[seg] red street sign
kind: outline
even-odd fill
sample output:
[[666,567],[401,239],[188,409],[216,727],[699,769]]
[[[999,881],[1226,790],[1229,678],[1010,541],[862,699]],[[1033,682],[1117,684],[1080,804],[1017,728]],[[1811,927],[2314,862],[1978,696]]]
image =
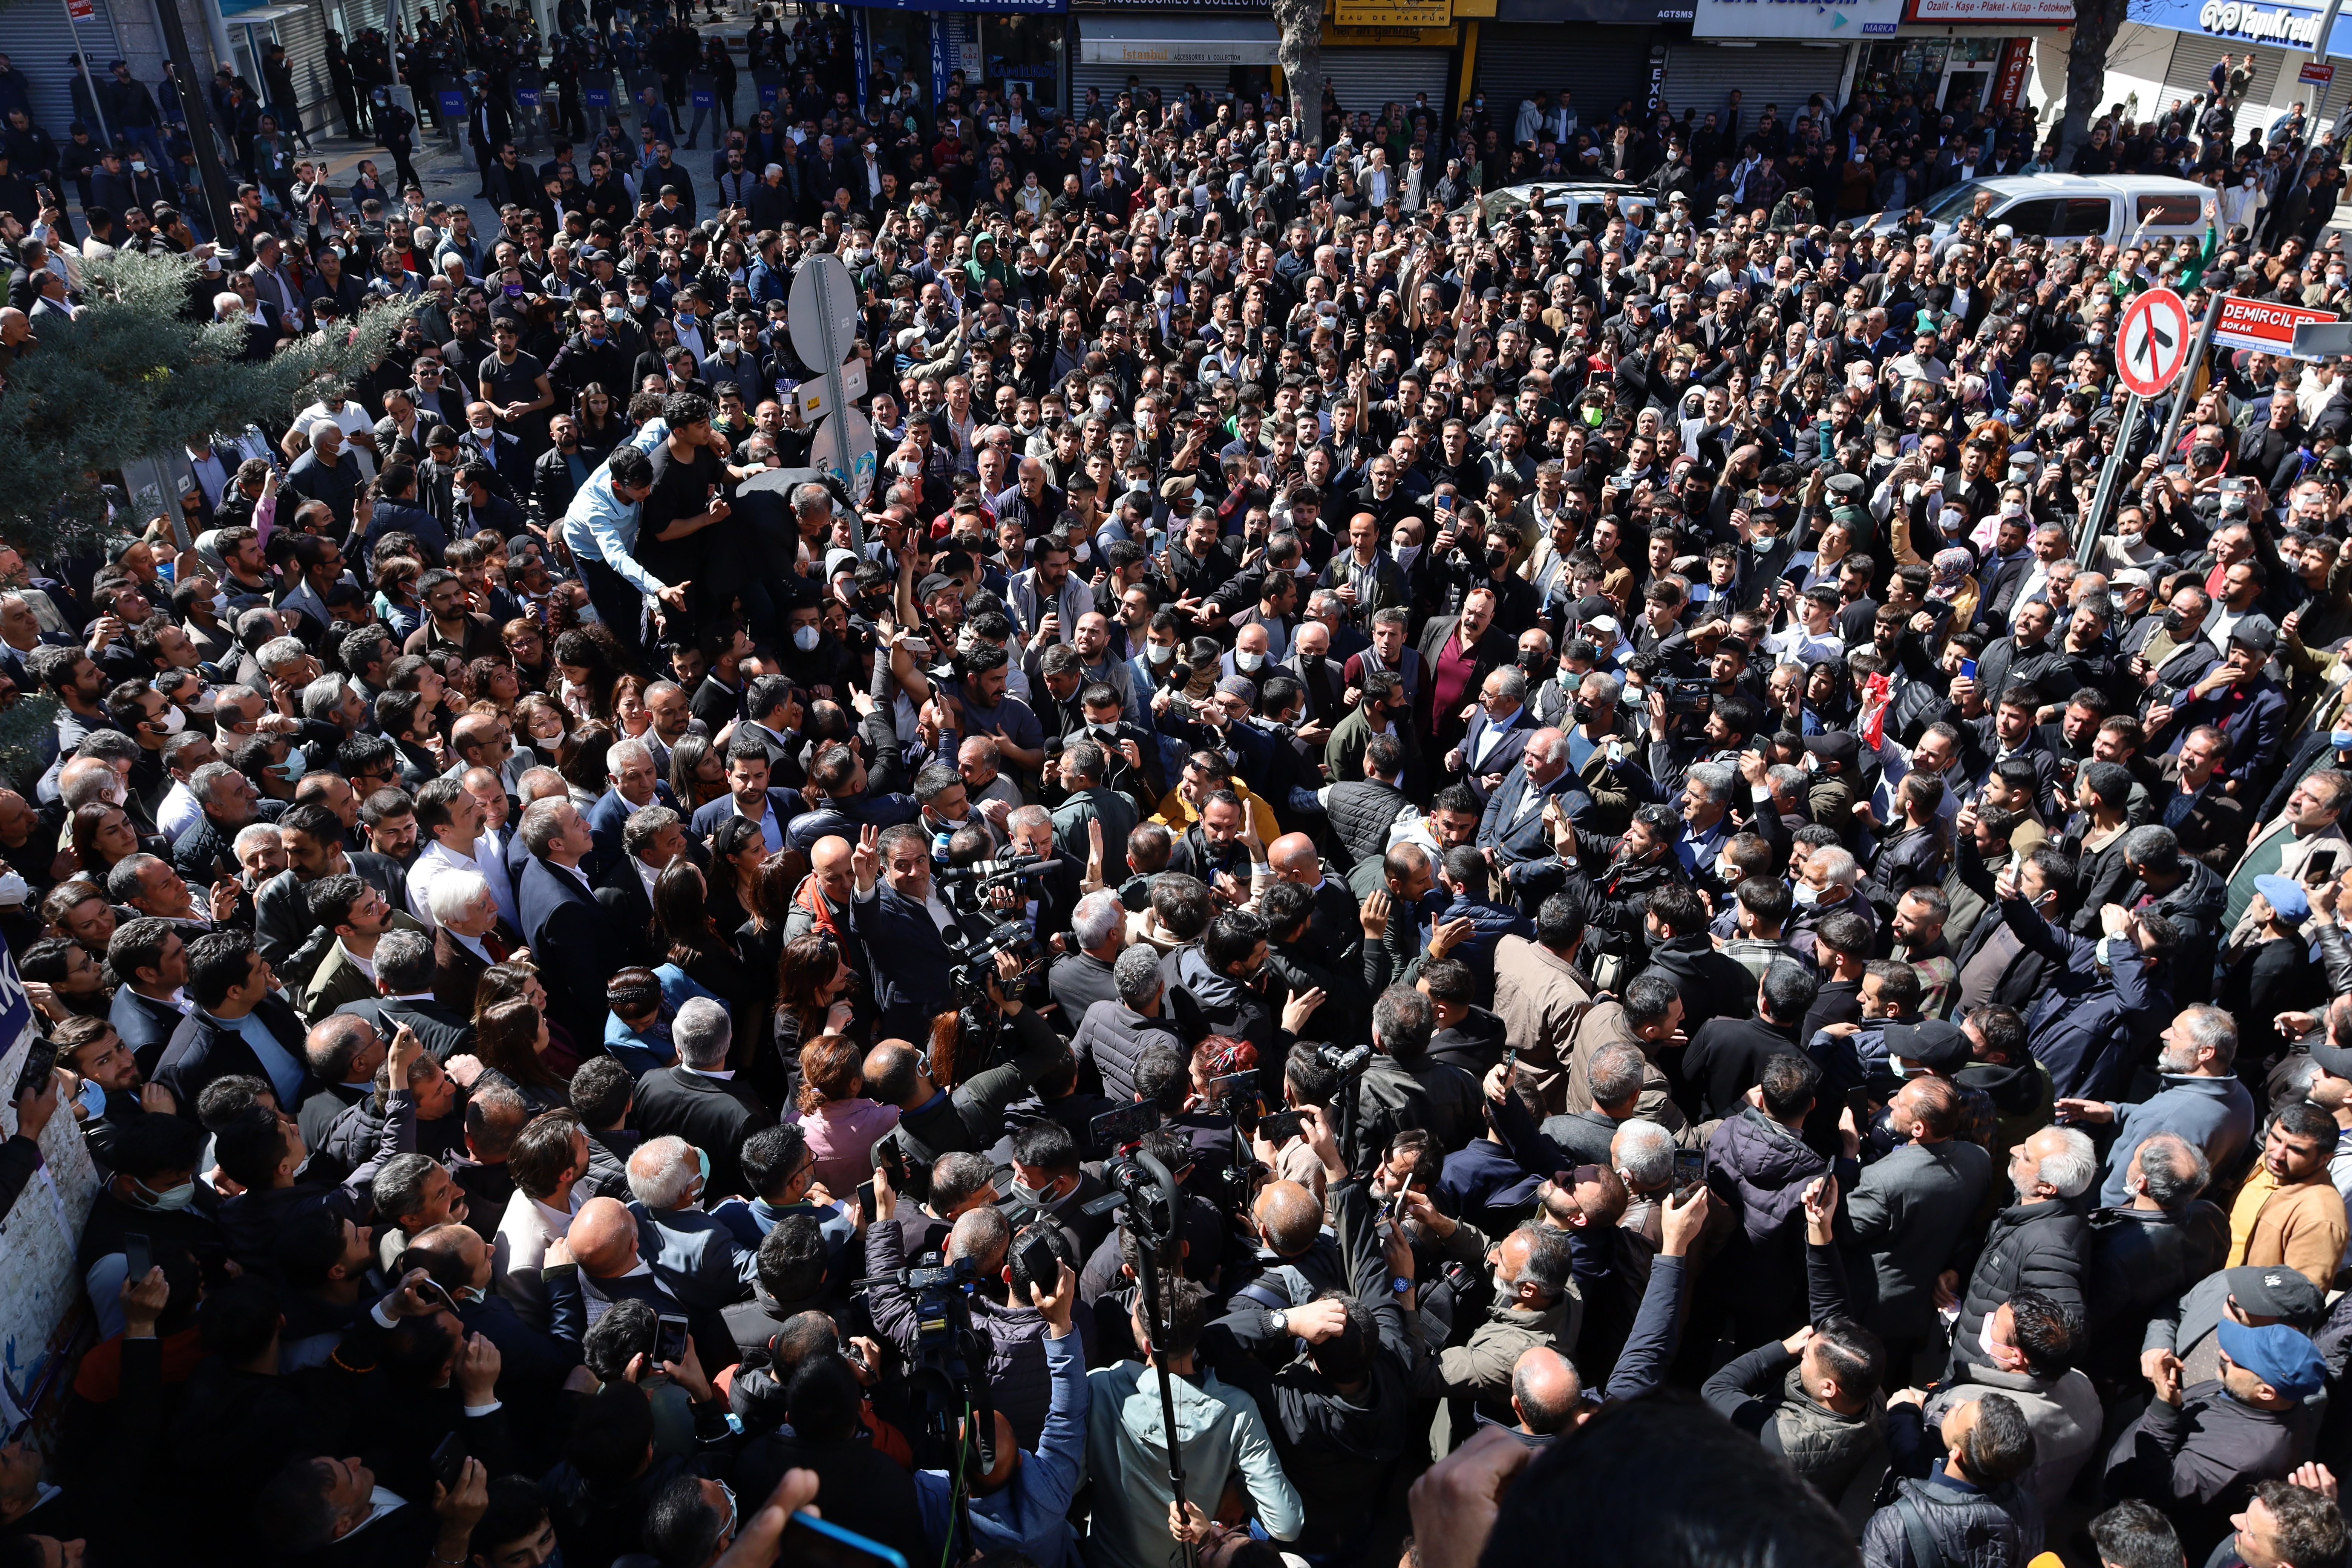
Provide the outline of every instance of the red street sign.
[[2173,382],[2186,363],[2193,333],[2187,307],[2179,296],[2169,289],[2153,289],[2135,298],[2125,311],[2118,338],[2116,363],[2118,377],[2128,390],[2145,398],[2158,395]]
[[78,24],[94,20],[94,0],[67,0],[67,8],[71,21]]
[[2330,62],[2307,62],[2301,67],[2298,79],[2300,82],[2319,86],[2331,85],[2335,68]]
[[2255,350],[2281,356],[2292,356],[2294,327],[2303,323],[2338,321],[2336,312],[2229,296],[2224,299],[2212,341],[2218,345]]

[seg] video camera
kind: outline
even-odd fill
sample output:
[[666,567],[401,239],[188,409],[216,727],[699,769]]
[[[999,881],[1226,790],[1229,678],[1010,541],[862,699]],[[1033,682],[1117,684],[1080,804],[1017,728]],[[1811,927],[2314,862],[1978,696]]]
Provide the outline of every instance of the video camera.
[[[995,1466],[995,1437],[992,1392],[986,1373],[986,1346],[972,1329],[970,1301],[979,1283],[978,1268],[969,1258],[948,1263],[937,1250],[921,1253],[909,1268],[854,1281],[854,1290],[892,1284],[914,1296],[918,1333],[906,1384],[933,1441],[950,1453],[959,1441],[970,1443],[963,1476],[984,1475]],[[957,1488],[957,1524],[965,1542],[972,1539],[962,1486]],[[967,1415],[972,1415],[959,1438],[958,1426]]]
[[1335,1073],[1343,1080],[1360,1072],[1368,1067],[1373,1053],[1370,1044],[1363,1043],[1348,1048],[1335,1044],[1325,1044],[1317,1048],[1317,1059],[1322,1066]]
[[1661,679],[1658,684],[1664,696],[1666,711],[1669,716],[1705,714],[1710,710],[1717,690],[1717,682],[1706,678],[1666,677]]

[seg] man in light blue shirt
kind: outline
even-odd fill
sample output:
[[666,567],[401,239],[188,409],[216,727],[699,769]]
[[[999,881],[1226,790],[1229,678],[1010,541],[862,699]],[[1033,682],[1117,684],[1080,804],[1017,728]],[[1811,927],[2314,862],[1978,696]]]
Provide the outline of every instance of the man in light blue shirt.
[[649,421],[578,489],[562,521],[562,536],[577,562],[597,614],[634,658],[644,658],[645,596],[650,595],[681,612],[685,607],[687,584],[665,584],[635,559],[641,509],[654,484],[649,452],[667,437],[667,423],[656,417]]

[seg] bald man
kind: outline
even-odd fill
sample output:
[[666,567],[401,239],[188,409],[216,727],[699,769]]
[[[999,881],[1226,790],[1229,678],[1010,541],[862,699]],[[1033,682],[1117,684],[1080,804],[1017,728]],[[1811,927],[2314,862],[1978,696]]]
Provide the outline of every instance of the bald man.
[[1522,1352],[1512,1370],[1510,1405],[1518,1421],[1512,1434],[1531,1447],[1547,1446],[1561,1431],[1574,1428],[1582,1397],[1581,1382],[1572,1363],[1549,1346],[1534,1346]]
[[1252,1219],[1259,1242],[1257,1259],[1264,1272],[1239,1293],[1270,1309],[1306,1304],[1327,1290],[1346,1290],[1349,1285],[1345,1260],[1333,1238],[1323,1232],[1324,1204],[1308,1187],[1297,1182],[1276,1181],[1264,1186],[1252,1205]]
[[354,1016],[331,1014],[312,1026],[305,1037],[304,1052],[311,1075],[323,1088],[302,1103],[297,1119],[306,1147],[313,1150],[325,1148],[329,1134],[346,1109],[373,1095],[374,1076],[387,1056],[387,1044],[371,1020]]
[[844,837],[830,835],[818,840],[810,849],[811,870],[793,895],[784,931],[785,942],[817,929],[834,936],[855,964],[860,961],[862,947],[846,940],[851,928],[851,902],[855,890],[852,844]]
[[548,1291],[551,1317],[558,1335],[574,1340],[617,1301],[635,1299],[649,1304],[659,1314],[688,1317],[700,1357],[708,1362],[729,1342],[719,1313],[690,1311],[663,1283],[642,1251],[650,1223],[614,1198],[600,1196],[588,1199],[572,1217],[561,1244],[577,1268],[568,1271],[560,1267],[565,1254],[551,1247],[541,1275]]
[[1290,833],[1276,838],[1267,848],[1268,863],[1276,879],[1306,887],[1315,898],[1304,941],[1298,944],[1301,957],[1317,966],[1328,968],[1341,959],[1350,945],[1360,939],[1360,906],[1345,878],[1327,873],[1312,838],[1302,833]]

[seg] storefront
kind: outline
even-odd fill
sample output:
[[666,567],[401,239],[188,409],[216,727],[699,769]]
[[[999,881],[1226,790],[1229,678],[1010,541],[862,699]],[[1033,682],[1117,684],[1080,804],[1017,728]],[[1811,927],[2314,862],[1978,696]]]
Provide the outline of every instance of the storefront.
[[266,52],[273,43],[284,47],[295,86],[302,125],[307,132],[324,132],[331,122],[341,129],[324,49],[329,23],[313,0],[278,4],[239,4],[237,0],[222,0],[221,8],[235,58],[230,63],[242,78],[254,85],[267,101],[268,89],[261,69]]
[[932,106],[944,100],[952,76],[973,87],[987,86],[1001,99],[1016,85],[1037,106],[1061,110],[1069,105],[1065,63],[1069,32],[1066,0],[926,0],[922,11],[887,4],[860,5],[853,0],[852,39],[859,101],[869,101],[879,80],[910,85],[919,102]]
[[[0,52],[10,54],[14,68],[28,80],[32,119],[63,146],[69,139],[69,127],[76,120],[74,81],[80,73],[68,62],[78,52],[85,53],[93,79],[105,80],[110,60],[124,54],[110,0],[75,0],[69,9],[67,0],[20,0],[5,11],[6,27],[0,30]],[[89,127],[94,141],[100,137],[99,125]]]
[[1270,88],[1276,67],[1277,30],[1264,5],[1211,5],[1186,11],[1122,6],[1109,12],[1090,10],[1072,15],[1076,38],[1071,74],[1074,110],[1082,110],[1087,89],[1095,89],[1106,110],[1129,88],[1159,89],[1164,99],[1198,88],[1216,99],[1229,95],[1254,98]]
[[1630,96],[1640,108],[1654,89],[1653,50],[1663,42],[1656,27],[1661,19],[1674,20],[1678,0],[1496,0],[1493,19],[1476,26],[1474,90],[1484,99],[1487,119],[1507,137],[1519,105],[1541,91],[1566,93],[1582,125],[1597,123]]
[[1853,89],[1891,98],[1908,92],[1918,104],[1953,116],[1957,125],[1979,108],[2000,115],[2035,101],[2036,68],[2063,74],[2074,0],[1907,0],[1894,40],[1863,45]]
[[[2343,79],[2326,90],[2300,79],[2302,67],[2317,42],[2323,7],[2287,0],[2278,5],[2249,4],[2240,0],[2136,0],[2112,49],[2101,110],[2119,103],[2133,121],[2148,121],[2211,91],[2210,74],[2223,55],[2252,58],[2252,84],[2238,108],[2235,139],[2242,142],[2249,130],[2263,130],[2297,102],[2314,110],[2323,90],[2339,109],[2347,93]],[[2352,59],[2352,15],[2342,15],[2335,25],[2326,51],[2331,60]]]

